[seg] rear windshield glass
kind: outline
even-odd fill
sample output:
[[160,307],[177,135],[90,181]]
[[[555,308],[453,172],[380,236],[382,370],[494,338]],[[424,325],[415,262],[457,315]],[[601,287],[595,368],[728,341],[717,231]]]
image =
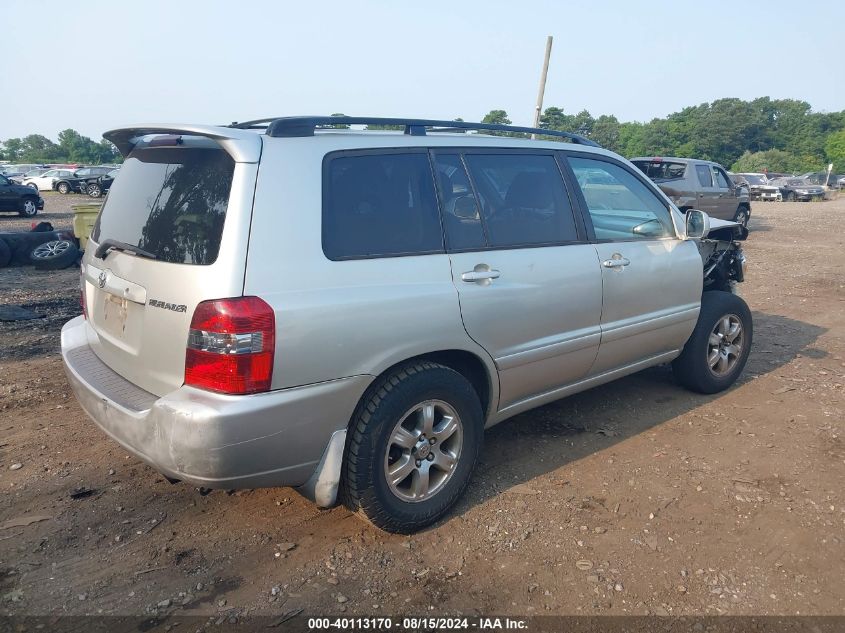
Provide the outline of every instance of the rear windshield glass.
[[107,238],[137,246],[155,255],[158,260],[173,263],[204,265],[213,263],[217,258],[232,182],[234,162],[222,149],[181,148],[148,148],[136,150],[129,154],[109,192],[107,200],[92,233],[92,238],[98,243]]
[[634,161],[634,165],[653,181],[659,182],[684,178],[686,164],[677,162],[668,162]]

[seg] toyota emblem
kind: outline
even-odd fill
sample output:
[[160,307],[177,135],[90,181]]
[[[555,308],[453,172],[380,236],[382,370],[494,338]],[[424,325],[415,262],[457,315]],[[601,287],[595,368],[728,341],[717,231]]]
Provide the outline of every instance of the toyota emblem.
[[101,271],[98,277],[98,285],[100,289],[104,288],[106,284],[107,276],[105,271]]

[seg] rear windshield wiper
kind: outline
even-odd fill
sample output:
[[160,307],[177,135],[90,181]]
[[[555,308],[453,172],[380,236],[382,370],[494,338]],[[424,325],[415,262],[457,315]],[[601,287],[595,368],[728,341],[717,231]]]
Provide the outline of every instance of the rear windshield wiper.
[[105,239],[98,247],[95,252],[95,257],[104,260],[112,250],[117,250],[134,254],[143,257],[151,259],[157,259],[156,255],[143,249],[138,246],[112,239]]

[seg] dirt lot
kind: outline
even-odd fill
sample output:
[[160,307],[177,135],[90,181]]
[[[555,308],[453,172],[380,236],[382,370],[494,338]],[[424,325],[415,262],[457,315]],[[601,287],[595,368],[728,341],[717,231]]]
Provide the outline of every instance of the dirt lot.
[[[743,614],[845,614],[845,403],[844,197],[832,202],[755,204],[747,250],[750,275],[741,290],[755,313],[755,346],[740,385],[717,397],[694,396],[674,384],[669,368],[657,368],[519,416],[490,430],[478,472],[459,507],[438,526],[409,538],[380,533],[341,508],[321,512],[291,489],[201,493],[190,485],[171,485],[98,431],[70,397],[57,352],[59,324],[77,312],[77,271],[41,274],[29,269],[0,270],[0,302],[24,304],[48,315],[37,321],[0,324],[0,612],[6,614],[276,614],[302,608],[306,614]],[[19,517],[44,518],[34,524],[14,526]],[[45,213],[58,226],[69,217]],[[48,199],[48,212],[64,200]],[[0,217],[2,228],[18,222]]]

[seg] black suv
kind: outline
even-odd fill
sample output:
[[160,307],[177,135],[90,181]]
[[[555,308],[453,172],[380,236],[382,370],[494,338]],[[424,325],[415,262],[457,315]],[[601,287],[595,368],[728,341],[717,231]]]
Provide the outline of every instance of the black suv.
[[16,184],[4,176],[0,175],[0,212],[16,212],[25,217],[32,217],[36,215],[38,211],[44,209],[44,201],[40,196],[37,191],[30,187]]

